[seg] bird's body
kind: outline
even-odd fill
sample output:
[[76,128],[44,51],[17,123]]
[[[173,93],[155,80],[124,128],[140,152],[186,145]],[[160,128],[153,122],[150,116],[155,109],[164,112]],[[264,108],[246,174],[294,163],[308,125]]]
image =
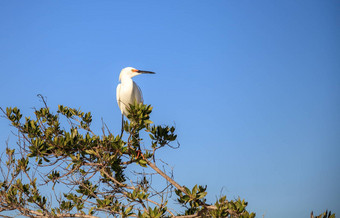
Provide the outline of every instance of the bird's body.
[[128,113],[126,108],[127,108],[129,104],[134,104],[134,102],[139,103],[143,103],[143,99],[141,91],[137,84],[130,78],[126,78],[124,82],[122,80],[122,83],[117,86],[116,94],[117,100],[118,105],[123,115],[127,117]]
[[117,102],[122,114],[123,115],[127,117],[128,113],[127,108],[130,104],[134,104],[134,102],[139,103],[143,103],[143,98],[142,93],[140,89],[136,83],[132,80],[132,77],[145,73],[150,74],[154,74],[153,72],[147,71],[137,70],[131,67],[127,67],[122,70],[119,77],[119,81],[122,82],[117,86],[116,93]]

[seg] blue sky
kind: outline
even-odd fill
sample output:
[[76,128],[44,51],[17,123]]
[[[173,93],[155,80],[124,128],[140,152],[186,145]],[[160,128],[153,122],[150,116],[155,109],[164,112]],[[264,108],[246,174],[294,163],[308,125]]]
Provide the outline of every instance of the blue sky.
[[[340,123],[339,2],[331,0],[271,1],[234,1],[230,0],[204,1],[70,1],[60,0],[56,1],[0,1],[0,107],[17,106],[27,115],[32,115],[32,108],[42,105],[35,95],[40,93],[47,97],[48,104],[55,110],[59,103],[94,113],[94,128],[100,133],[101,117],[116,134],[120,129],[120,112],[116,103],[115,92],[120,71],[123,67],[131,66],[139,69],[155,71],[156,75],[144,75],[134,78],[144,92],[145,103],[151,104],[154,108],[151,118],[157,124],[175,125],[181,147],[176,150],[166,149],[158,156],[174,167],[175,178],[183,185],[192,186],[196,184],[208,185],[209,200],[214,201],[221,191],[230,198],[244,197],[249,203],[249,210],[256,212],[258,217],[307,217],[312,209],[318,213],[328,209],[340,214]],[[0,141],[2,145],[9,136],[11,144],[15,144],[15,137],[11,135],[7,120],[0,120]]]

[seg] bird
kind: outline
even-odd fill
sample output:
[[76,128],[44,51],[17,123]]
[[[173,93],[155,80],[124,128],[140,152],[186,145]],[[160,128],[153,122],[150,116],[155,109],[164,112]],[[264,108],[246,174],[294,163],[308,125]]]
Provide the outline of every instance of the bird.
[[120,84],[118,84],[116,91],[116,97],[118,105],[122,114],[122,134],[123,132],[123,128],[124,116],[127,117],[128,115],[127,107],[135,102],[138,103],[143,103],[143,98],[141,90],[139,87],[132,79],[134,77],[141,74],[155,74],[154,72],[142,70],[138,70],[132,67],[127,67],[123,69],[122,69],[120,73],[119,78]]

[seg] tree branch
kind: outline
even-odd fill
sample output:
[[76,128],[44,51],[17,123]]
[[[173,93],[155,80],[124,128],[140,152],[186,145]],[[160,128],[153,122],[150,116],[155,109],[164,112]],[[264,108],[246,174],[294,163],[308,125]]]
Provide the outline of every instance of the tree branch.
[[179,190],[182,191],[182,192],[187,194],[183,186],[180,185],[175,181],[167,175],[154,164],[150,161],[147,159],[145,159],[145,160],[149,166],[153,169],[168,181],[173,185]]

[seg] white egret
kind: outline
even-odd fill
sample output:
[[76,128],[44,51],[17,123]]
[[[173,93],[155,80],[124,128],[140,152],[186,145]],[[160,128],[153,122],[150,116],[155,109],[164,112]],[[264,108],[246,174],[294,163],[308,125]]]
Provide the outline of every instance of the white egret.
[[132,77],[142,74],[154,74],[156,73],[150,71],[138,70],[134,68],[130,67],[125,67],[127,68],[122,69],[121,74],[120,72],[119,80],[121,83],[117,85],[116,94],[117,102],[122,114],[122,133],[123,131],[123,126],[124,114],[127,118],[128,113],[127,108],[129,104],[133,104],[136,100],[137,103],[142,103],[143,99],[141,90],[138,86],[132,79]]

